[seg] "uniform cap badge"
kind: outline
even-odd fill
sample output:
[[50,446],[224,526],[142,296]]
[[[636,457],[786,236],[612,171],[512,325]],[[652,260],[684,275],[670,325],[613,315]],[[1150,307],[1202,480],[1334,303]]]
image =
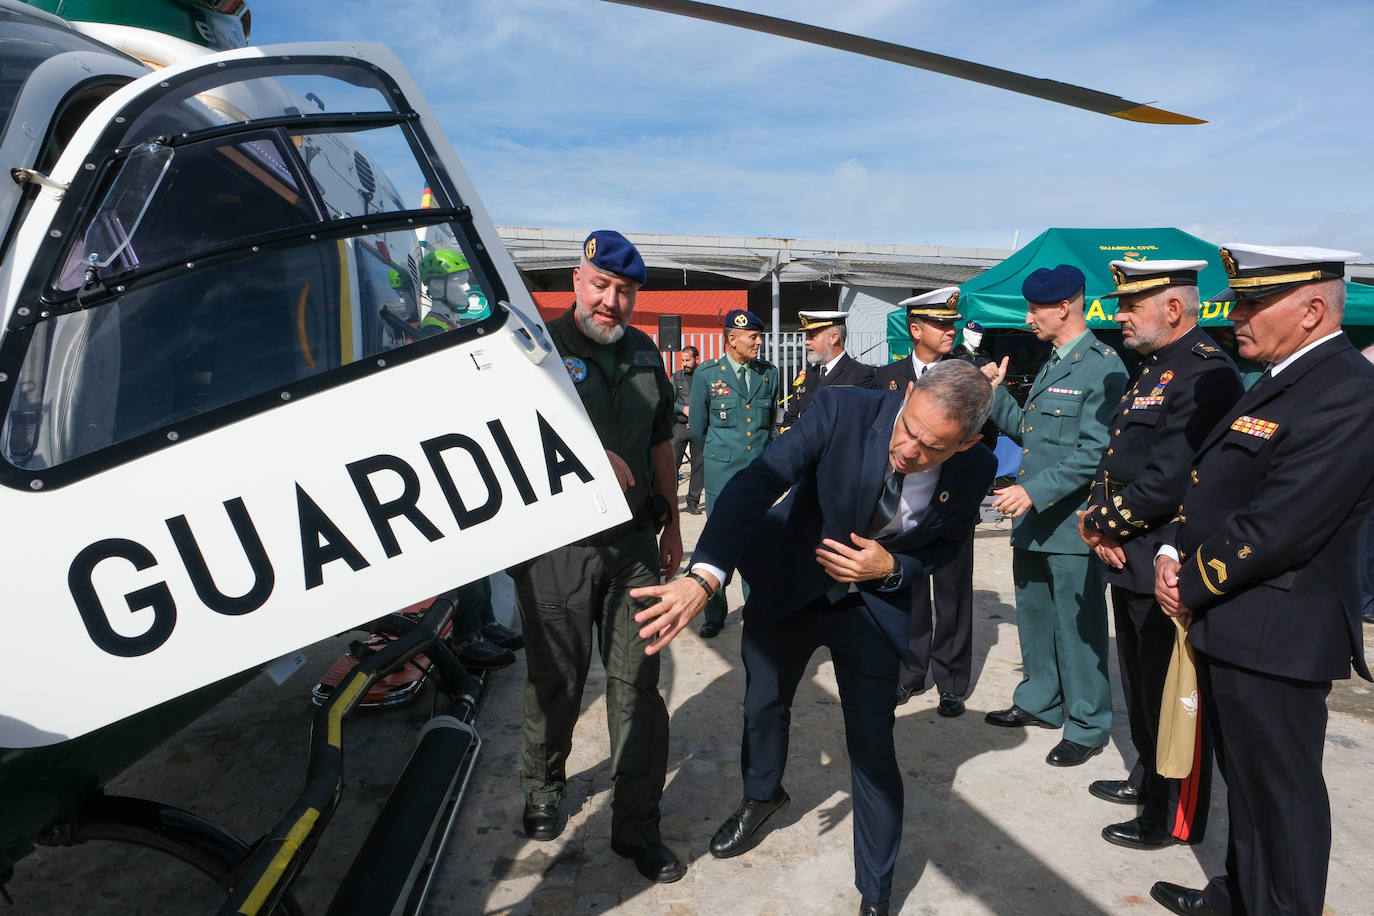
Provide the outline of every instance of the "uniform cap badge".
[[748,318],[743,314],[738,314],[733,321],[734,327],[744,328],[748,323]]
[[1252,548],[1249,544],[1241,546],[1237,553],[1238,558],[1243,560],[1252,554]]
[[1238,275],[1238,266],[1234,257],[1230,251],[1223,247],[1219,249],[1220,256],[1228,278],[1236,278]]
[[597,239],[593,237],[588,239],[587,239],[584,250],[584,253],[586,260],[591,261],[594,259],[597,247]]
[[896,380],[891,380],[889,383],[889,390],[897,390],[897,384]]

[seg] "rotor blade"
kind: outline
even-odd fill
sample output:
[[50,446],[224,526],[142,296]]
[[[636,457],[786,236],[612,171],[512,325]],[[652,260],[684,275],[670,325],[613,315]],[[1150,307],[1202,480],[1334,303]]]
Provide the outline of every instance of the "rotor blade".
[[614,3],[685,16],[794,39],[885,60],[1017,92],[1050,101],[1131,121],[1159,124],[1201,124],[1207,121],[1131,101],[1102,92],[1057,81],[1034,77],[926,51],[783,19],[687,0],[606,0]]

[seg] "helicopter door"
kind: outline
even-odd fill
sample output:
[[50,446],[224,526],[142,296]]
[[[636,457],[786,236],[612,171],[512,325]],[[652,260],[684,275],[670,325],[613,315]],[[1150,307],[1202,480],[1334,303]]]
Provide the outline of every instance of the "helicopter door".
[[[426,103],[390,51],[375,45],[293,45],[240,49],[159,71],[116,91],[85,122],[39,191],[0,264],[5,324],[0,339],[0,512],[8,531],[0,561],[5,629],[24,634],[23,648],[0,660],[0,747],[38,746],[69,739],[630,518],[603,450],[501,240]],[[425,283],[419,268],[432,254],[459,282]]]

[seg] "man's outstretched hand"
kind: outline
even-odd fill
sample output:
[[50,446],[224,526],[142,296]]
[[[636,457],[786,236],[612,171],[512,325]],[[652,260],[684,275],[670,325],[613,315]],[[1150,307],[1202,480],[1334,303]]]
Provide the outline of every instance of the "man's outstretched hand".
[[[661,585],[635,588],[630,591],[631,598],[659,598],[657,602],[635,614],[635,621],[643,625],[639,631],[640,637],[651,641],[644,650],[646,655],[656,654],[669,644],[707,605],[707,593],[698,582],[684,576]],[[698,573],[717,589],[721,586],[710,573]]]

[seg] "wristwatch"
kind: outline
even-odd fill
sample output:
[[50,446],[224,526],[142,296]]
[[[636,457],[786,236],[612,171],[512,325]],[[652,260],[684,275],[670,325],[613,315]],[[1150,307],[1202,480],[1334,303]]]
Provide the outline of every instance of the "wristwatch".
[[880,586],[883,589],[893,589],[899,586],[901,582],[901,568],[898,561],[894,556],[893,561],[893,566],[891,572],[881,579]]

